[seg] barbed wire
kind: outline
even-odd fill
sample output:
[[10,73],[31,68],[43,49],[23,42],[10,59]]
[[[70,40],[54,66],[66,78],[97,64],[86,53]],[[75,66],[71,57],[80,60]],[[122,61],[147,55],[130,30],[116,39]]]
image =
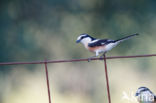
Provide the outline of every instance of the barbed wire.
[[[88,58],[84,59],[77,59],[63,60],[53,60],[39,61],[25,62],[1,62],[0,65],[15,65],[30,64],[43,64],[48,63],[46,64],[51,63],[58,63],[73,62],[88,61]],[[156,54],[148,54],[144,55],[139,55],[125,56],[111,56],[105,58],[107,59],[119,59],[134,58],[149,57],[151,57],[156,56]],[[103,58],[92,58],[91,61],[96,60],[103,60]]]
[[[51,103],[50,87],[49,80],[48,72],[48,68],[47,64],[50,63],[62,63],[77,62],[88,61],[88,57],[87,59],[78,59],[62,60],[48,60],[40,61],[24,62],[2,62],[1,61],[0,66],[5,65],[16,65],[31,64],[44,64],[45,66],[46,79],[47,85],[48,95],[49,103]],[[91,61],[96,60],[102,60],[104,61],[105,75],[106,80],[107,92],[108,102],[111,103],[111,96],[109,88],[109,81],[107,68],[107,64],[106,60],[117,59],[126,59],[135,58],[150,57],[156,56],[156,54],[148,54],[144,55],[140,55],[124,56],[112,56],[106,57],[106,56],[105,54],[103,58],[92,58]]]

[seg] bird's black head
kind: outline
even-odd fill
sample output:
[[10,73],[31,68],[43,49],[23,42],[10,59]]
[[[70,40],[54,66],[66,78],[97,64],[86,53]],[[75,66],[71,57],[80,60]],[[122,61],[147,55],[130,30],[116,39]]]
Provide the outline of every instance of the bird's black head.
[[96,39],[94,38],[89,35],[85,33],[81,34],[79,34],[81,35],[77,38],[76,43],[80,43],[82,40],[87,38],[91,39],[91,41]]
[[136,96],[140,95],[143,91],[144,92],[148,91],[152,93],[153,92],[149,91],[151,90],[146,87],[139,87],[135,95]]

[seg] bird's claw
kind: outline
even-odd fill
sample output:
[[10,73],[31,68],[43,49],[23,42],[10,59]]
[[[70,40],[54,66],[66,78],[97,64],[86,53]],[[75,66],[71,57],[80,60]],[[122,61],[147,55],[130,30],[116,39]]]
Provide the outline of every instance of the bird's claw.
[[92,58],[88,58],[88,62],[90,62]]
[[103,54],[101,57],[100,55],[100,60],[103,60],[104,58]]

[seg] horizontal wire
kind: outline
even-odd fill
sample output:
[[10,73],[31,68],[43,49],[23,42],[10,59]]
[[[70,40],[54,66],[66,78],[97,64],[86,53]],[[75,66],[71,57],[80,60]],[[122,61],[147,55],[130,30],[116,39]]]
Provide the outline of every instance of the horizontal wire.
[[[1,62],[0,65],[14,65],[29,64],[38,64],[53,63],[60,63],[71,62],[75,62],[88,61],[88,57],[87,59],[78,59],[64,60],[54,60],[40,61],[25,62]],[[105,58],[107,59],[119,59],[134,58],[147,57],[151,57],[156,56],[156,54],[148,54],[144,55],[140,55],[126,56],[111,56]],[[101,58],[93,58],[90,60],[104,60]]]

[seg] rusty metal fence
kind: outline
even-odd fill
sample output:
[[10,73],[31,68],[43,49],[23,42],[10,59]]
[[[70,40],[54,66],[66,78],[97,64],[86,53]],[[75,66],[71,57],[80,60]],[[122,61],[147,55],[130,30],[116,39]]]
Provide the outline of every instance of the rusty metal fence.
[[[46,80],[47,84],[48,95],[49,103],[51,103],[51,98],[52,98],[50,94],[49,78],[48,73],[48,68],[47,64],[52,63],[62,63],[75,62],[79,62],[88,61],[88,59],[73,59],[69,60],[46,60],[42,61],[26,62],[4,62],[0,63],[0,66],[5,65],[15,65],[30,64],[41,64],[45,65]],[[156,56],[156,54],[149,54],[145,55],[141,55],[125,56],[115,56],[107,57],[105,54],[103,59],[99,58],[95,58],[91,59],[92,61],[97,60],[104,60],[105,76],[106,80],[107,92],[108,102],[111,103],[111,95],[109,87],[109,78],[107,68],[107,60],[116,59],[127,59],[125,58],[129,59],[132,58],[136,58],[151,57]]]

